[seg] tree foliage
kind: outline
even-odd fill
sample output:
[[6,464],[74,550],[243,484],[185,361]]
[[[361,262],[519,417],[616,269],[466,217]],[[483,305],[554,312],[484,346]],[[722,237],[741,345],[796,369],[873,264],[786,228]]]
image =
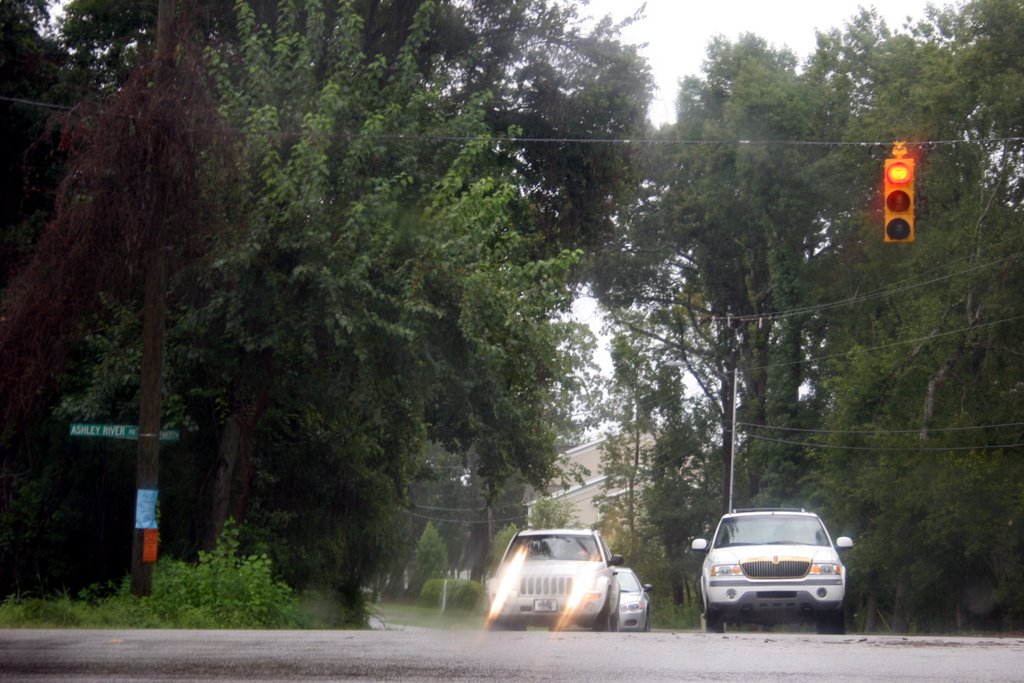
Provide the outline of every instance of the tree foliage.
[[[689,500],[691,512],[702,510],[699,498],[730,449],[732,369],[739,379],[736,505],[806,505],[822,511],[834,532],[855,535],[860,542],[850,556],[852,616],[867,630],[953,629],[1018,623],[1020,524],[1020,473],[1013,456],[1020,448],[1019,398],[1020,356],[1010,341],[1020,337],[1019,310],[1012,293],[1021,274],[1019,102],[1004,87],[1016,78],[1024,54],[1005,37],[1024,17],[1019,3],[979,0],[956,10],[934,10],[903,32],[895,32],[864,10],[843,27],[819,35],[818,48],[801,70],[792,54],[772,49],[754,35],[710,44],[704,74],[682,83],[678,122],[658,132],[664,143],[648,161],[649,191],[630,207],[619,242],[629,248],[603,254],[597,262],[598,289],[623,332],[650,349],[647,357],[675,361],[688,369],[687,383],[701,398],[683,399],[683,422],[663,417],[651,426],[660,446],[671,443],[694,470],[684,478],[666,480],[657,463],[647,511],[655,529],[685,528],[683,538],[699,536],[715,522],[713,507],[683,520],[673,513]],[[917,239],[910,245],[884,245],[880,226],[879,175],[889,140],[909,140],[918,165]],[[660,497],[669,482],[681,485],[668,498]],[[666,403],[652,396],[648,410]]]
[[[553,476],[556,434],[567,426],[566,388],[582,356],[565,353],[575,327],[564,320],[583,233],[598,234],[592,215],[544,207],[541,199],[564,193],[581,207],[583,192],[612,197],[626,188],[626,158],[583,146],[578,158],[604,166],[604,174],[582,183],[531,167],[538,156],[515,139],[561,115],[608,135],[642,127],[642,97],[591,103],[588,84],[619,68],[613,89],[645,86],[643,66],[606,25],[593,35],[578,28],[571,10],[543,2],[483,3],[238,2],[229,23],[215,3],[180,4],[178,35],[206,45],[201,61],[181,47],[175,72],[217,98],[203,118],[161,119],[140,114],[181,97],[182,90],[155,91],[144,70],[151,43],[151,18],[129,3],[78,0],[62,26],[81,78],[97,95],[95,137],[83,137],[57,218],[35,246],[36,264],[4,291],[3,353],[14,381],[5,383],[5,467],[28,461],[33,446],[66,434],[66,421],[134,421],[139,346],[134,251],[139,217],[155,213],[141,184],[155,179],[156,156],[132,136],[159,126],[188,138],[166,166],[166,178],[185,173],[166,209],[194,219],[169,238],[199,227],[200,242],[168,240],[177,258],[169,292],[164,421],[185,433],[160,474],[163,547],[186,559],[214,544],[228,518],[240,521],[242,545],[267,554],[291,586],[331,591],[358,613],[363,587],[401,554],[410,486],[427,471],[427,453],[441,448],[475,480],[473,499],[499,505],[507,487],[546,483]],[[6,492],[3,587],[10,590],[76,532],[85,540],[107,532],[75,514],[44,529],[37,521],[74,503],[75,481],[90,469],[50,446]],[[520,107],[533,86],[511,76],[543,62],[558,111],[525,113]],[[67,238],[76,235],[75,258],[59,262],[68,277],[44,278]],[[66,571],[40,577],[39,589],[74,580],[74,560]],[[35,390],[44,373],[49,393]]]
[[418,597],[426,584],[431,579],[442,578],[446,576],[449,569],[447,553],[444,542],[433,524],[428,522],[417,544],[409,578],[409,592],[413,595]]
[[[430,520],[453,563],[480,576],[523,516],[520,491],[557,480],[556,444],[581,435],[580,406],[604,390],[608,409],[587,419],[619,427],[609,441],[604,525],[621,552],[678,605],[693,604],[696,566],[688,541],[709,531],[732,490],[734,505],[799,505],[819,510],[834,533],[852,535],[850,615],[865,630],[1017,629],[1024,614],[1024,474],[1020,467],[1022,254],[1024,10],[1016,0],[973,0],[894,30],[867,9],[822,34],[806,61],[753,35],[711,41],[703,73],[680,84],[677,121],[651,132],[642,119],[651,84],[646,64],[607,21],[585,30],[569,2],[259,0],[181,4],[176,81],[157,93],[147,70],[154,19],[143,5],[112,0],[73,0],[59,34],[49,33],[38,1],[3,4],[2,92],[24,100],[81,101],[54,157],[42,115],[22,102],[0,102],[15,151],[4,156],[5,213],[0,214],[0,411],[3,415],[0,589],[9,591],[105,580],[122,572],[128,554],[109,529],[129,526],[131,456],[123,444],[67,442],[68,421],[135,421],[139,356],[139,255],[155,209],[173,218],[164,242],[172,263],[164,386],[164,422],[185,432],[160,476],[163,549],[186,561],[211,548],[229,518],[240,521],[239,545],[271,559],[290,586],[336,593],[358,615],[364,586],[392,583],[407,570]],[[881,161],[895,140],[906,140],[917,163],[917,236],[913,244],[883,244],[878,191]],[[592,338],[566,317],[573,292],[590,290],[612,318],[614,376],[606,387],[587,386]],[[647,145],[596,144],[646,135]]]

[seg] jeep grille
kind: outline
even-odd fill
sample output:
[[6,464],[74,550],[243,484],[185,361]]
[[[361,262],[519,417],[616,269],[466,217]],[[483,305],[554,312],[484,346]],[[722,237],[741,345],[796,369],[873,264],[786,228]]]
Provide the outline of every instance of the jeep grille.
[[538,576],[534,577],[521,577],[520,595],[535,596],[550,596],[569,595],[572,590],[573,577]]
[[808,573],[810,562],[795,560],[783,560],[776,562],[767,560],[745,562],[741,565],[745,575],[751,578],[802,578]]

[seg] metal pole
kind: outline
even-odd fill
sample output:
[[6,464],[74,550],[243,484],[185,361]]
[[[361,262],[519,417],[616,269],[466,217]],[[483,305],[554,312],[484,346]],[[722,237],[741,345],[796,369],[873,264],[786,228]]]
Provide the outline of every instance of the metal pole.
[[728,510],[730,513],[733,509],[733,497],[735,462],[736,426],[737,396],[737,380],[738,382],[737,367],[738,363],[734,362],[732,372],[732,405],[730,427],[730,463],[728,497]]

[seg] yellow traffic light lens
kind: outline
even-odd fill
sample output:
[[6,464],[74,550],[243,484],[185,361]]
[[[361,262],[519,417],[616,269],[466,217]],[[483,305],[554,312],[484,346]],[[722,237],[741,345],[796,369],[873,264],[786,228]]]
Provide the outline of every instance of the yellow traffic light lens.
[[910,197],[907,192],[900,190],[896,190],[889,193],[886,198],[886,205],[889,211],[896,212],[905,212],[910,208],[911,202]]
[[886,169],[886,176],[889,183],[897,185],[906,184],[911,178],[911,172],[910,167],[905,163],[901,162],[897,162],[889,165]]

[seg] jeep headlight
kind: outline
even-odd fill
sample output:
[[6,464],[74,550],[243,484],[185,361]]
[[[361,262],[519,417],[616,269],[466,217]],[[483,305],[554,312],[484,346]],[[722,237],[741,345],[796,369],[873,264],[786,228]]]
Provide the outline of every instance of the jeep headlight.
[[835,563],[815,563],[811,565],[809,573],[815,575],[842,575],[842,565]]
[[578,574],[573,581],[573,588],[567,603],[567,609],[571,611],[581,607],[585,608],[595,601],[600,600],[603,596],[603,586],[600,582],[598,577],[592,570]]
[[743,574],[742,567],[738,564],[721,564],[719,565],[715,565],[710,568],[710,576],[734,576]]

